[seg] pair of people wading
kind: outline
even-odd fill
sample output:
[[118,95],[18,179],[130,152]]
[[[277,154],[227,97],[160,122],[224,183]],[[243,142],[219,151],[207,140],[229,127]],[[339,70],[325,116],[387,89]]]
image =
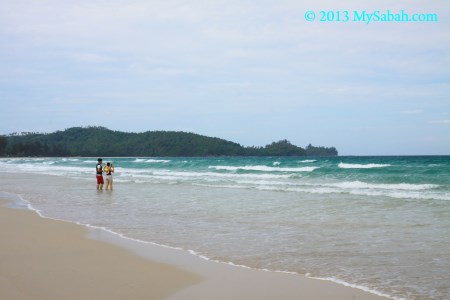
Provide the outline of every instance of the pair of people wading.
[[104,182],[103,173],[105,173],[106,179],[106,190],[110,189],[111,191],[113,188],[113,182],[112,173],[114,173],[114,166],[109,162],[104,166],[103,166],[101,157],[100,159],[99,157],[96,167],[96,171],[97,187],[96,185],[97,190],[102,190],[103,188]]

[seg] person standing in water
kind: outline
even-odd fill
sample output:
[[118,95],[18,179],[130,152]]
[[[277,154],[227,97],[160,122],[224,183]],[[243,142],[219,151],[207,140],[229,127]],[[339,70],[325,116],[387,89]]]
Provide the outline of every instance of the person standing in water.
[[96,166],[96,174],[97,184],[96,186],[97,190],[102,190],[104,182],[103,175],[103,169],[102,160],[100,157]]
[[103,171],[105,172],[106,176],[106,189],[107,191],[109,187],[111,191],[113,188],[113,182],[112,173],[114,173],[114,166],[109,162],[108,161],[105,167],[104,165]]

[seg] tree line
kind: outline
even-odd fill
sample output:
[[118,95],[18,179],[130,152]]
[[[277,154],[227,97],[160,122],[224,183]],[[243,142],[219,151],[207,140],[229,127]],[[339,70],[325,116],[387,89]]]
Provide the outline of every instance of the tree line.
[[8,156],[12,157],[31,156],[39,157],[48,156],[147,156],[169,157],[190,156],[200,157],[205,156],[337,156],[338,152],[335,147],[320,147],[309,145],[305,148],[294,145],[287,140],[283,140],[269,144],[264,147],[244,147],[237,143],[213,137],[209,137],[187,132],[161,131],[150,131],[142,133],[130,133],[115,131],[102,127],[74,127],[65,130],[47,134],[36,133],[14,134],[7,136],[0,136],[0,156]]

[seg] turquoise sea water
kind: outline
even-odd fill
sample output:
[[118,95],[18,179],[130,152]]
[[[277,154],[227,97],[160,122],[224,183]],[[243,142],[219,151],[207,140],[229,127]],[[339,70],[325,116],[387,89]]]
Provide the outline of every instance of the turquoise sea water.
[[[265,270],[292,272],[318,278],[335,281],[399,299],[450,299],[450,156],[419,157],[344,157],[322,158],[277,157],[257,158],[104,158],[104,162],[111,161],[115,166],[114,191],[96,192],[95,187],[95,158],[0,158],[0,191],[18,195],[45,216],[103,227],[131,238],[184,249],[205,258]],[[25,176],[8,175],[12,173],[29,174]]]

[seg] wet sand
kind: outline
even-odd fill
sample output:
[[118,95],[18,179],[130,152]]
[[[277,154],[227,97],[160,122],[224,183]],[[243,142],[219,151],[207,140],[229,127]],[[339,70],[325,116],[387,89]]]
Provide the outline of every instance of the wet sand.
[[117,246],[86,238],[87,228],[73,224],[40,218],[35,212],[0,207],[0,299],[18,300],[37,299],[55,300],[72,299],[165,299],[170,295],[188,286],[199,282],[201,277],[190,272],[169,265],[147,260]]
[[386,299],[370,293],[330,282],[311,279],[298,275],[260,271],[208,261],[183,251],[128,240],[99,229],[92,229],[71,223],[46,219],[29,210],[8,208],[3,206],[0,209],[0,238],[2,245],[0,249],[0,299],[44,299],[48,300],[57,299],[170,299],[174,300],[225,299],[357,299],[367,300]]

